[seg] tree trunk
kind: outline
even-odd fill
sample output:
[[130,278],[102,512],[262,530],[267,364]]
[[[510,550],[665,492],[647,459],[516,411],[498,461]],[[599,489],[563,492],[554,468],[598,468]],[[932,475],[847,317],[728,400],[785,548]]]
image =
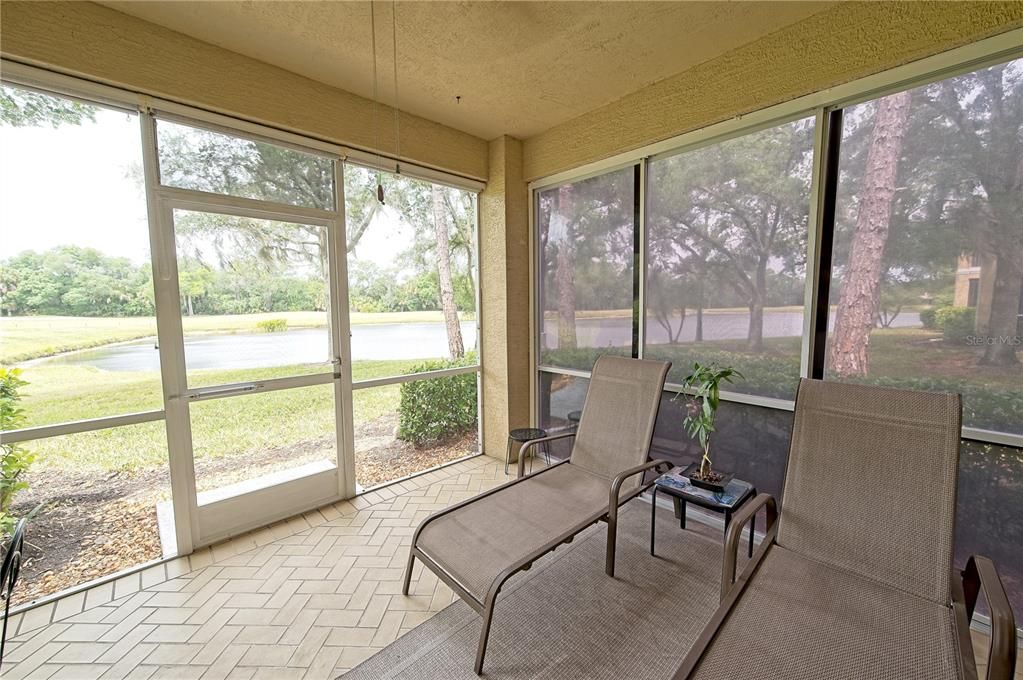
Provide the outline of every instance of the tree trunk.
[[767,286],[766,279],[767,258],[762,256],[755,273],[755,279],[749,306],[750,315],[748,333],[747,347],[750,352],[760,353],[763,349],[763,320]]
[[1023,294],[1023,269],[1019,265],[1018,258],[1008,257],[997,258],[991,306],[990,320],[987,330],[988,340],[981,363],[986,365],[1003,366],[1010,366],[1018,363],[1015,344],[1019,330],[1020,299]]
[[575,314],[576,304],[574,280],[574,244],[569,227],[569,221],[565,214],[570,211],[571,201],[571,187],[565,186],[559,189],[557,195],[557,203],[551,217],[552,221],[556,219],[560,220],[558,238],[554,239],[557,246],[557,255],[555,277],[555,282],[558,293],[558,349],[575,348],[577,343]]
[[880,295],[883,256],[888,237],[899,162],[911,107],[910,92],[900,92],[879,100],[860,195],[860,202],[836,317],[834,336],[831,344],[830,371],[839,377],[867,376],[869,336],[874,326]]
[[454,298],[454,289],[451,270],[451,257],[448,227],[442,189],[436,185],[432,185],[432,201],[436,240],[436,250],[441,304],[447,333],[449,353],[454,360],[465,355],[459,320]]
[[697,293],[696,325],[694,342],[703,342],[703,323],[704,301],[704,283],[703,279],[704,273],[699,274],[699,280]]
[[185,295],[186,299],[187,315],[188,317],[194,316],[193,308],[192,295]]

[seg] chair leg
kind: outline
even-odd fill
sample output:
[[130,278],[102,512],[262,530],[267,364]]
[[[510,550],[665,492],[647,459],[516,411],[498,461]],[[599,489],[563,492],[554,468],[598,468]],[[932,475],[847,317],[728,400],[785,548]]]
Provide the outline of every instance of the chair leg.
[[510,460],[512,450],[512,440],[510,437],[508,440],[504,470],[504,473],[507,477]]
[[408,596],[410,587],[410,583],[414,566],[415,556],[413,549],[410,548],[409,556],[404,576],[402,591],[402,595]]
[[481,675],[487,646],[493,613],[494,606],[496,598],[488,603],[482,614],[482,626],[479,639],[477,653],[474,668],[476,675]]
[[610,513],[607,519],[608,529],[606,553],[606,564],[605,571],[608,576],[614,577],[615,569],[616,540],[617,528],[617,513]]

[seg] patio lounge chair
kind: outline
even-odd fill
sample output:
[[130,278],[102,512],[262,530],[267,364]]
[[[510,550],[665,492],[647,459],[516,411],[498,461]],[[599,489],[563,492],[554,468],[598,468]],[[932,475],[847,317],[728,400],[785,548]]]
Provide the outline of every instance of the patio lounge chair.
[[[643,478],[646,470],[671,467],[663,460],[646,462],[666,374],[671,363],[600,356],[593,369],[578,429],[522,444],[518,462],[519,478],[425,518],[414,534],[402,591],[407,595],[416,557],[483,617],[475,665],[476,674],[481,674],[496,597],[504,583],[516,572],[530,568],[533,562],[601,519],[607,521],[608,532],[605,570],[613,577],[618,508],[650,486]],[[571,458],[524,477],[524,454],[536,442],[574,437]]]
[[[728,529],[722,576],[722,602],[674,677],[678,680],[785,678],[791,680],[833,678],[912,680],[977,679],[977,670],[968,629],[980,588],[984,590],[992,619],[992,643],[987,665],[987,679],[1011,680],[1016,654],[1015,628],[1011,609],[992,562],[984,557],[971,557],[961,575],[952,571],[961,413],[959,395],[915,392],[803,379],[799,387],[780,519],[773,498],[765,493],[745,505]],[[736,556],[741,529],[757,509],[766,507],[770,529],[737,581]]]

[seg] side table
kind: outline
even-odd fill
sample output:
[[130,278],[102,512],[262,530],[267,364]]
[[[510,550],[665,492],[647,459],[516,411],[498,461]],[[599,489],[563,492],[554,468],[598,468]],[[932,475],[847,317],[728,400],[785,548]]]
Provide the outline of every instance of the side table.
[[[696,487],[680,488],[662,481],[666,477],[677,471],[678,468],[658,478],[652,489],[650,554],[655,555],[656,500],[658,492],[664,493],[672,497],[676,514],[680,519],[680,528],[684,530],[686,526],[686,505],[691,503],[712,511],[724,514],[725,528],[726,534],[733,514],[737,510],[746,502],[757,495],[757,490],[751,483],[737,479],[731,480],[723,493],[716,494]],[[755,516],[749,522],[749,540],[748,555],[752,557],[754,546]]]

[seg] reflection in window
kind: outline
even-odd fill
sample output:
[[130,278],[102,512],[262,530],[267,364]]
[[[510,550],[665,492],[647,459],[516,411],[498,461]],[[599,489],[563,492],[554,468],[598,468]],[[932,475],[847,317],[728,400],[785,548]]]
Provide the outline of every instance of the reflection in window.
[[1023,434],[1023,372],[1019,356],[1023,342],[1018,323],[1023,285],[1023,193],[1019,189],[1019,159],[1023,154],[1020,131],[1023,126],[1023,61],[1018,60],[861,104],[845,111],[830,298],[833,306],[826,372],[828,378],[917,389],[961,392],[964,397],[964,426]]
[[746,377],[728,390],[764,396],[793,398],[799,374],[805,278],[805,261],[813,154],[813,118],[808,118],[651,162],[648,168],[648,245],[646,331],[646,356],[670,359],[674,365],[668,381],[681,382],[695,361],[734,366]]
[[[545,372],[539,372],[539,426],[551,435],[570,430],[577,426],[585,400],[589,379]],[[571,439],[552,442],[550,451],[552,458],[561,459],[570,457],[572,446]]]
[[541,364],[589,370],[600,353],[632,355],[634,339],[634,269],[637,222],[635,168],[631,167],[614,172],[539,192],[538,213],[540,264]]

